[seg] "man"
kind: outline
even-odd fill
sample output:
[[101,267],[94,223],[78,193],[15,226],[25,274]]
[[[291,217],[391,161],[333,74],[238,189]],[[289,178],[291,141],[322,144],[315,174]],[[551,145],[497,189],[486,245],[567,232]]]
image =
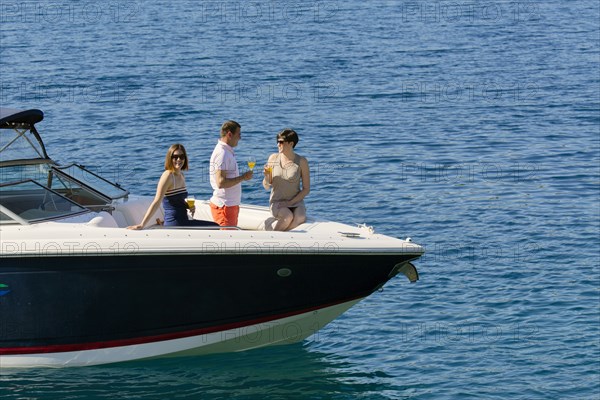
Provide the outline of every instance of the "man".
[[239,208],[242,193],[241,182],[249,180],[253,177],[253,172],[250,170],[240,176],[235,154],[233,148],[236,147],[241,138],[241,128],[240,124],[234,121],[226,121],[222,126],[220,132],[220,139],[215,147],[210,160],[210,182],[213,189],[213,195],[210,200],[210,206],[212,215],[215,222],[221,226],[237,226],[238,222]]

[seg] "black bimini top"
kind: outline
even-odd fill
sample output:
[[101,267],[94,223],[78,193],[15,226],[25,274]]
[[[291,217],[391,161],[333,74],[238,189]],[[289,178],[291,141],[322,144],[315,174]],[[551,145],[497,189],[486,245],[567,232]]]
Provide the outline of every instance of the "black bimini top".
[[5,128],[22,125],[27,125],[31,126],[43,120],[44,115],[42,111],[37,109],[23,110],[14,109],[8,108],[0,108],[0,128]]
[[49,158],[46,152],[44,144],[34,125],[43,120],[44,115],[42,111],[38,109],[21,110],[9,108],[0,108],[0,154],[0,166],[19,164],[23,160],[38,160],[35,162],[47,162]]

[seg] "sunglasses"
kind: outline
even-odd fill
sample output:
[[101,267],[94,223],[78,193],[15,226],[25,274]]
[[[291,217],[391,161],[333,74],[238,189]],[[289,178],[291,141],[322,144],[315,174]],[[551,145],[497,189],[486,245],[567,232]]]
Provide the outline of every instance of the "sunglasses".
[[172,159],[177,159],[184,160],[186,159],[186,155],[184,154],[173,154],[172,157]]
[[277,140],[277,143],[280,144],[286,143],[286,141],[284,140]]

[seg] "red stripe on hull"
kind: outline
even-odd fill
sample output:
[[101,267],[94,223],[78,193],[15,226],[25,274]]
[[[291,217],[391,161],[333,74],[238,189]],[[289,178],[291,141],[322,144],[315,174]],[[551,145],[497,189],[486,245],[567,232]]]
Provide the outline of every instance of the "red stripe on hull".
[[0,348],[0,355],[14,355],[37,354],[67,352],[92,350],[144,344],[149,343],[172,340],[212,333],[229,330],[271,321],[305,313],[359,299],[359,298],[350,299],[339,302],[313,307],[299,311],[280,314],[241,322],[231,323],[213,327],[197,329],[187,331],[158,335],[127,339],[115,340],[99,342],[57,345],[24,347]]

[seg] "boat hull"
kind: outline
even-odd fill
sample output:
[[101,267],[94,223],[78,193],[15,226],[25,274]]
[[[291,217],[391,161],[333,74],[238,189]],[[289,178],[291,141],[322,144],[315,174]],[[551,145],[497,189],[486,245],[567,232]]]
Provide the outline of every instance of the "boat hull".
[[106,348],[62,352],[4,355],[0,357],[0,368],[48,367],[86,366],[165,357],[199,356],[214,353],[221,353],[243,351],[267,346],[294,343],[302,340],[312,335],[362,299],[359,299],[287,317],[215,332],[199,334],[182,338]]
[[11,257],[3,257],[0,280],[9,290],[0,300],[2,319],[0,326],[0,366],[85,365],[173,355],[192,355],[226,351],[237,351],[268,345],[302,340],[314,333],[358,301],[374,292],[397,273],[398,265],[420,256],[416,254],[170,254]]

